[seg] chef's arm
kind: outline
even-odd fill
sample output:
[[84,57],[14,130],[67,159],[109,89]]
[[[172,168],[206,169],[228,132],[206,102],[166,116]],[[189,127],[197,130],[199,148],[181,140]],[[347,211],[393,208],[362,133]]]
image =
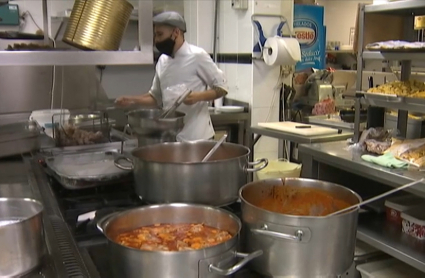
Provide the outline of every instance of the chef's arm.
[[156,100],[151,93],[147,93],[142,95],[136,96],[125,96],[117,98],[116,103],[119,105],[124,106],[135,105],[139,105],[147,107],[158,107],[157,101]]
[[223,97],[227,95],[227,91],[222,88],[218,87],[212,87],[214,88],[201,92],[193,92],[186,98],[184,102],[186,105],[190,105],[203,101],[212,101],[219,98]]

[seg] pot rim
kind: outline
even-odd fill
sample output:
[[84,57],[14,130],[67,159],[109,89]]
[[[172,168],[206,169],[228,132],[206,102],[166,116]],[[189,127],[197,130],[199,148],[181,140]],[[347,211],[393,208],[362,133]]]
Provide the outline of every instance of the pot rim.
[[142,160],[144,162],[155,163],[159,164],[186,165],[202,165],[215,164],[223,162],[227,162],[233,160],[239,159],[250,155],[250,149],[242,145],[228,142],[223,142],[222,145],[230,145],[238,147],[245,149],[247,153],[243,155],[231,158],[204,162],[198,161],[200,162],[170,162],[156,161],[143,159],[134,155],[134,153],[150,148],[156,147],[160,145],[180,145],[187,144],[194,145],[198,143],[213,142],[214,144],[217,143],[213,140],[195,140],[197,141],[174,142],[166,142],[154,144],[136,148],[131,153],[132,156],[138,160]]
[[44,205],[39,201],[35,199],[30,198],[26,198],[4,197],[0,197],[0,202],[16,201],[23,202],[28,202],[37,204],[39,207],[37,210],[37,212],[30,216],[23,218],[20,221],[9,224],[4,225],[0,226],[0,229],[3,228],[9,227],[15,225],[19,225],[20,223],[28,221],[39,216],[44,210]]
[[[260,181],[255,181],[246,184],[241,187],[239,191],[239,197],[243,203],[264,213],[282,216],[293,219],[303,219],[307,220],[312,219],[322,219],[324,220],[330,218],[342,217],[346,215],[360,210],[359,206],[356,208],[343,213],[330,216],[324,215],[326,216],[301,216],[279,213],[270,211],[256,206],[246,200],[242,195],[243,190],[248,187],[259,182]],[[358,194],[352,190],[344,186],[335,183],[323,181],[337,187],[343,188],[351,193],[358,199],[358,203],[362,202],[362,198]],[[302,178],[287,178],[283,179],[279,178],[277,179],[266,179],[261,181],[279,181],[284,182],[284,180],[291,180],[312,181],[319,181],[321,180]]]
[[[144,118],[140,118],[142,119],[154,121],[163,122],[169,122],[174,121],[177,119],[181,119],[185,117],[186,115],[187,114],[179,111],[175,111],[176,115],[178,115],[177,117],[161,119],[156,119]],[[142,111],[163,111],[163,109],[153,108],[140,108],[138,109],[134,109],[127,112],[126,111],[126,116],[129,117],[137,117],[130,114],[135,113]]]
[[[242,228],[242,223],[240,219],[233,213],[223,209],[205,205],[185,203],[170,203],[168,204],[163,204],[151,205],[143,206],[123,211],[115,214],[109,218],[105,221],[106,223],[102,224],[102,233],[108,240],[110,242],[123,248],[144,253],[152,253],[166,255],[170,256],[178,254],[186,254],[198,252],[206,250],[210,250],[214,248],[217,248],[239,236]],[[228,240],[217,245],[195,250],[171,251],[160,251],[144,250],[128,247],[120,244],[115,241],[105,234],[108,224],[115,219],[133,211],[142,210],[147,210],[159,208],[163,207],[173,207],[177,208],[182,207],[195,207],[212,210],[218,211],[226,214],[236,222],[238,226],[238,231]]]

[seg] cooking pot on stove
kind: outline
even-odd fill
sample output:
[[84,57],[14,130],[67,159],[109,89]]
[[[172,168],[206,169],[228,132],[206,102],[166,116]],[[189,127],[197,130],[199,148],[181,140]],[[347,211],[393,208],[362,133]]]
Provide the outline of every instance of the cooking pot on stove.
[[173,113],[164,119],[159,119],[160,115],[164,112],[160,109],[139,109],[128,112],[127,116],[128,124],[130,131],[137,135],[138,141],[138,146],[140,147],[166,142],[177,142],[176,138],[178,134],[184,127],[184,120],[185,114],[177,111]]
[[[263,250],[264,255],[253,260],[249,265],[253,270],[263,275],[275,277],[292,277],[296,278],[317,277],[336,277],[345,273],[353,263],[355,250],[358,208],[338,215],[328,217],[300,216],[276,213],[259,207],[260,201],[269,200],[273,203],[276,190],[286,185],[298,188],[313,188],[323,190],[330,195],[351,205],[361,202],[361,198],[354,192],[342,186],[324,181],[296,178],[285,178],[284,182],[280,179],[272,179],[249,183],[240,189],[240,195],[242,206],[242,219],[243,225],[242,246],[246,246],[246,253],[255,250]],[[276,199],[280,204],[284,201]]]
[[0,277],[19,277],[32,271],[40,264],[45,250],[44,247],[43,226],[42,219],[43,205],[36,200],[20,198],[0,198]]
[[[246,146],[230,143],[223,143],[207,162],[201,162],[204,157],[215,145],[216,141],[197,141],[195,142],[184,142],[164,143],[138,148],[132,151],[132,158],[120,157],[115,160],[115,165],[119,168],[125,170],[133,170],[135,181],[135,191],[143,200],[149,203],[171,203],[175,202],[192,203],[216,206],[224,206],[235,202],[238,198],[238,192],[241,186],[247,182],[248,172],[255,172],[265,168],[268,164],[268,159],[261,159],[255,162],[248,162],[250,151]],[[131,167],[119,164],[124,158],[132,163]]]
[[[222,209],[199,205],[179,204],[166,204],[141,207],[110,215],[98,221],[98,227],[108,239],[108,247],[110,262],[115,277],[138,278],[216,278],[228,276],[236,272],[252,259],[262,255],[262,251],[258,250],[248,254],[236,252],[236,248],[241,227],[241,222],[235,215]],[[115,242],[114,238],[120,233],[129,231],[140,227],[152,225],[160,223],[175,224],[190,223],[200,223],[230,232],[233,236],[231,239],[215,246],[189,251],[151,251],[129,248]],[[237,258],[244,258],[238,263]]]

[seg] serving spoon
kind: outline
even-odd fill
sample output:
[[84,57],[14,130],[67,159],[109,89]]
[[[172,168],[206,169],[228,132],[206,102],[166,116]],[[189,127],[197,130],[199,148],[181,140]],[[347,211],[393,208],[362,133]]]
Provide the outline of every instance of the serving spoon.
[[226,139],[227,138],[227,134],[226,134],[218,141],[217,142],[214,146],[207,154],[202,160],[201,162],[205,162],[209,160],[211,157],[216,151],[220,146]]

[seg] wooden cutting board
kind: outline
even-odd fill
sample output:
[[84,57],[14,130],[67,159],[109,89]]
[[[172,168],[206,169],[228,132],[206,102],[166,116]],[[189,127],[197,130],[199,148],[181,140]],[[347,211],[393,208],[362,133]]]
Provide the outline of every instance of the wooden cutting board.
[[[315,125],[307,124],[292,122],[286,121],[288,122],[277,122],[263,123],[259,123],[258,126],[266,128],[280,131],[290,133],[296,134],[308,137],[323,135],[339,134],[337,129],[336,129]],[[311,128],[298,128],[303,126],[308,126]]]

